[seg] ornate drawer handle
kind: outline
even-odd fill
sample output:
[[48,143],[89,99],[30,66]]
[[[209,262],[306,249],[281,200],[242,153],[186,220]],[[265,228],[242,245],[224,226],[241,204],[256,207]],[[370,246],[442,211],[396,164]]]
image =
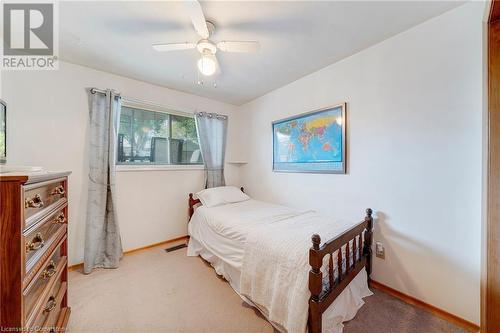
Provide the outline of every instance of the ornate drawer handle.
[[62,212],[53,220],[53,224],[62,224],[66,222],[66,218],[64,212]]
[[61,185],[60,185],[53,189],[53,190],[51,194],[54,195],[63,195],[65,194],[65,190],[63,186]]
[[30,198],[25,199],[25,208],[40,208],[44,206],[43,200],[39,194],[36,194],[33,198],[29,199]]
[[42,272],[41,276],[44,280],[45,279],[52,277],[56,272],[56,266],[55,262],[51,260],[45,270]]
[[26,243],[26,252],[34,251],[38,250],[44,246],[44,240],[41,233],[39,232],[40,233],[36,233],[35,236],[30,242]]
[[57,303],[54,296],[51,296],[44,309],[45,312],[50,312],[56,308],[57,304]]

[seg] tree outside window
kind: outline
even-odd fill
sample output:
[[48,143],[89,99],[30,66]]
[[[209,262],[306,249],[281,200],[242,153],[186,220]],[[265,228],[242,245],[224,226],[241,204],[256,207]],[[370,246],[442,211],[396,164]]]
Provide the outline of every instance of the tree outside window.
[[179,165],[194,164],[203,164],[197,136],[195,121],[193,117],[175,115],[162,112],[158,112],[124,106],[122,106],[120,118],[120,125],[118,141],[118,164],[175,164]]

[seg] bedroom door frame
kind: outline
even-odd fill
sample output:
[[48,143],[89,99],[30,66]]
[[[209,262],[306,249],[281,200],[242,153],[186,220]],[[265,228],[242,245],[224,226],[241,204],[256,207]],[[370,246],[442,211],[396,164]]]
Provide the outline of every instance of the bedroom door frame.
[[485,275],[483,279],[481,319],[481,333],[488,333],[500,332],[500,0],[492,0],[488,21],[488,110],[487,114],[488,120],[487,124],[488,137],[487,160],[487,209],[485,259],[486,266],[484,271]]

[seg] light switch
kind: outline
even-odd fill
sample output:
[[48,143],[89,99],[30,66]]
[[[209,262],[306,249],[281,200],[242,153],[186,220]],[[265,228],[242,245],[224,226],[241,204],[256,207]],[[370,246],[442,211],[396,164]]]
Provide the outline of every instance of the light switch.
[[382,243],[380,242],[376,242],[376,248],[375,246],[376,252],[376,257],[383,259],[385,259],[385,249]]

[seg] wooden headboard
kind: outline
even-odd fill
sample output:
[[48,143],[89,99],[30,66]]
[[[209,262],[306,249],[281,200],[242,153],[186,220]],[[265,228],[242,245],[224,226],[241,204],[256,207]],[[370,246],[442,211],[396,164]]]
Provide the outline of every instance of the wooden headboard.
[[[194,213],[195,206],[199,204],[201,204],[201,202],[199,199],[195,199],[193,193],[189,193],[189,197],[188,201],[189,209],[188,213],[189,217],[188,221],[189,221]],[[240,189],[243,193],[244,191],[244,187],[240,187]]]

